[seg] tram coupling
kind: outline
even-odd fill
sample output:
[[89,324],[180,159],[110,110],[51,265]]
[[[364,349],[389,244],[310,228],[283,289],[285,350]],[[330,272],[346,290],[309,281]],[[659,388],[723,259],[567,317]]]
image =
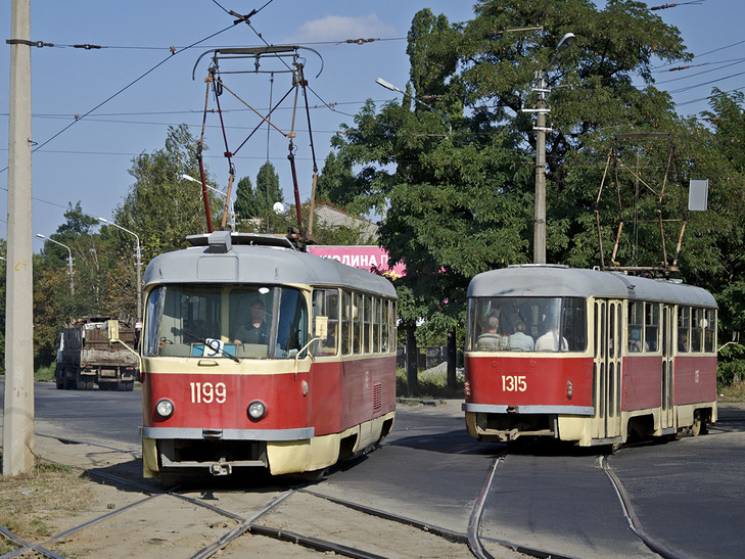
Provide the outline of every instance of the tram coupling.
[[232,474],[232,466],[230,463],[220,462],[210,464],[209,469],[210,474],[215,477],[219,477],[228,476]]

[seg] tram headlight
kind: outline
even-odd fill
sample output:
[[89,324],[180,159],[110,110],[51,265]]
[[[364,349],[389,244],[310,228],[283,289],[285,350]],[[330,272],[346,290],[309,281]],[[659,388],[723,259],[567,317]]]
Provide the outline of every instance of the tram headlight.
[[260,401],[253,401],[248,405],[247,411],[249,418],[254,421],[257,421],[264,417],[266,413],[266,407],[264,403]]
[[571,380],[567,380],[567,397],[570,401],[571,400],[573,396],[573,384]]
[[155,409],[156,413],[160,418],[165,419],[169,418],[173,414],[174,410],[174,405],[170,400],[166,399],[162,399],[157,402]]

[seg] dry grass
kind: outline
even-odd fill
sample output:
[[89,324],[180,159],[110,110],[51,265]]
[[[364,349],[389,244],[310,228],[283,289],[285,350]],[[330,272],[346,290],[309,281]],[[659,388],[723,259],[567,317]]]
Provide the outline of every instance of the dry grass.
[[724,402],[745,402],[745,381],[738,382],[719,388],[719,401]]
[[[24,539],[36,542],[52,535],[53,520],[84,509],[92,498],[92,493],[85,480],[81,479],[78,473],[71,468],[45,463],[38,463],[32,474],[5,479],[0,477],[0,524]],[[15,548],[0,536],[0,555]]]

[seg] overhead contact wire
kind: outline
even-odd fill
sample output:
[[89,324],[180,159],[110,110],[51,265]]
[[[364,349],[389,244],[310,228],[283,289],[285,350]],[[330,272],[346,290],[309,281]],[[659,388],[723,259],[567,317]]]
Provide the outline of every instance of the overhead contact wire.
[[[140,81],[164,64],[183,51],[198,45],[216,36],[221,34],[237,25],[237,23],[234,23],[190,44],[186,47],[177,50],[148,69],[133,80],[99,103],[62,128],[54,134],[33,148],[32,152],[38,151],[71,128],[80,121],[121,94]],[[6,171],[9,166],[5,166],[0,172]]]

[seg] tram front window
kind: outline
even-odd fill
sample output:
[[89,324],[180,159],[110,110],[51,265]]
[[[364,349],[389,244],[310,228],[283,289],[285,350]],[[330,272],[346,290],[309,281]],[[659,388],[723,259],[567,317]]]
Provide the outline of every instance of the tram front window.
[[586,304],[584,299],[576,298],[500,297],[490,298],[485,297],[469,299],[469,339],[468,346],[471,351],[557,352],[576,351],[584,351],[587,345],[586,324]]
[[293,358],[307,341],[307,312],[304,297],[298,289],[258,286],[169,285],[155,288],[148,297],[146,335],[144,353],[148,356],[268,359]]

